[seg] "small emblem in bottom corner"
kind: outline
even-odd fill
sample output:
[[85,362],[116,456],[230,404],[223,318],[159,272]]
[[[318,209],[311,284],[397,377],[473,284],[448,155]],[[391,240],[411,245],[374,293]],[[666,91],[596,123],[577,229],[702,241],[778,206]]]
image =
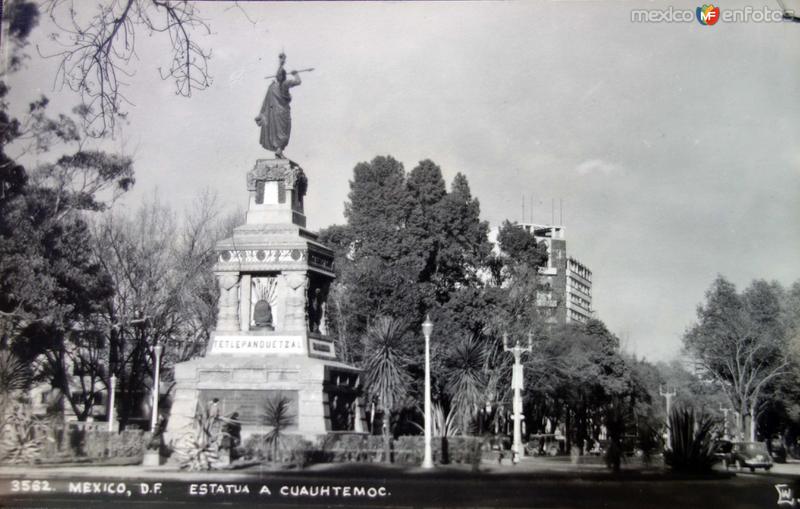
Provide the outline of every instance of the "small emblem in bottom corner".
[[787,505],[791,507],[796,507],[797,501],[794,497],[793,489],[786,484],[776,484],[775,487],[778,493],[777,505],[781,506],[783,505]]

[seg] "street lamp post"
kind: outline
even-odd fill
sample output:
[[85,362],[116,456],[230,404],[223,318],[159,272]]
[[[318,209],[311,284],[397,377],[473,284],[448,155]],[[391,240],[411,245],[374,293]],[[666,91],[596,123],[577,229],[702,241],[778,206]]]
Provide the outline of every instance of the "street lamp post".
[[428,469],[433,468],[431,441],[431,412],[430,379],[430,336],[433,328],[433,324],[430,320],[429,316],[426,316],[426,320],[422,325],[422,330],[425,337],[425,364],[424,387],[424,457],[422,467]]
[[667,439],[667,449],[672,450],[672,432],[670,422],[671,409],[671,405],[672,399],[676,394],[674,389],[671,393],[669,390],[669,386],[667,386],[667,390],[665,393],[660,385],[659,390],[659,394],[666,399],[666,417]]
[[113,373],[110,378],[110,382],[108,404],[108,431],[113,433],[113,429],[115,417],[115,395],[116,377]]
[[503,338],[504,351],[512,353],[515,360],[512,373],[512,389],[514,390],[513,403],[513,425],[514,437],[512,451],[513,452],[512,461],[516,464],[524,454],[524,449],[522,445],[522,433],[521,429],[522,411],[522,399],[521,392],[524,388],[524,377],[523,366],[521,362],[521,356],[523,352],[532,352],[532,334],[528,333],[528,342],[527,346],[521,346],[517,340],[512,348],[508,346],[508,335],[504,333]]
[[160,359],[163,349],[163,348],[160,344],[156,344],[154,348],[155,358],[154,374],[153,393],[153,399],[151,415],[151,432],[155,433],[156,429],[158,413],[159,388],[160,370]]

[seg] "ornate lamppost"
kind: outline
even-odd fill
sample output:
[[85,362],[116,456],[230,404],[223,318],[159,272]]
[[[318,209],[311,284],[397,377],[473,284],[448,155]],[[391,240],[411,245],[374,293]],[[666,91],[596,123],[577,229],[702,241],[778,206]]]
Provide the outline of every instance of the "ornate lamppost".
[[672,450],[672,432],[670,423],[671,409],[671,405],[672,399],[676,394],[675,390],[670,391],[668,385],[666,392],[662,389],[662,386],[659,387],[659,394],[666,398],[666,419],[667,441],[667,449]]
[[158,413],[159,388],[160,374],[160,360],[163,349],[162,344],[158,343],[154,346],[155,361],[154,370],[153,399],[151,417],[151,432],[155,433],[156,429]]
[[515,360],[512,373],[512,389],[514,390],[513,403],[513,433],[514,433],[512,450],[513,454],[512,462],[517,463],[524,454],[524,449],[522,445],[522,434],[521,430],[522,410],[522,399],[521,392],[524,388],[524,381],[523,366],[521,363],[521,356],[523,352],[532,352],[532,334],[528,333],[528,342],[527,346],[521,346],[517,340],[512,348],[508,346],[508,335],[504,332],[503,340],[504,351],[512,353]]
[[424,457],[422,467],[428,469],[433,468],[431,441],[431,418],[430,373],[430,336],[433,328],[433,324],[430,320],[429,316],[426,316],[426,320],[422,325],[422,330],[425,337],[425,364],[424,387]]

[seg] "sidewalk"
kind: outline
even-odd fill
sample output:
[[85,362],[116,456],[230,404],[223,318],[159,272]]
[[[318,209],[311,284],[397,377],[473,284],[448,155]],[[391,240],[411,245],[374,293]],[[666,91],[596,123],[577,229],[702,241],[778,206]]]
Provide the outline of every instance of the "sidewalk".
[[[495,460],[484,459],[477,470],[470,465],[438,465],[430,471],[419,466],[376,463],[327,463],[310,465],[304,468],[290,467],[283,468],[260,465],[234,470],[190,471],[180,470],[178,466],[170,464],[159,466],[146,467],[141,465],[119,466],[65,466],[31,467],[0,466],[0,478],[23,477],[29,478],[42,477],[53,479],[107,478],[120,479],[155,479],[191,481],[217,480],[242,481],[268,477],[295,476],[309,477],[346,476],[367,478],[426,477],[468,477],[481,476],[526,477],[571,479],[617,477],[657,478],[669,475],[663,468],[623,465],[622,473],[616,476],[608,470],[601,461],[593,461],[575,465],[571,464],[568,458],[545,458],[525,457],[515,466],[506,458],[501,465]],[[792,468],[800,476],[800,463]]]

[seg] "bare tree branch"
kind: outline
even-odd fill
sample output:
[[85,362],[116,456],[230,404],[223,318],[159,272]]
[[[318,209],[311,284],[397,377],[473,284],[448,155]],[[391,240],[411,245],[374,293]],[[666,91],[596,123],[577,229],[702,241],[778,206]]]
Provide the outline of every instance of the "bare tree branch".
[[84,110],[82,117],[86,131],[90,136],[99,137],[113,132],[119,119],[126,118],[125,107],[134,105],[123,93],[135,73],[137,27],[153,34],[166,33],[169,39],[171,60],[167,67],[158,69],[162,79],[175,81],[177,95],[188,97],[196,90],[203,90],[212,84],[207,63],[212,54],[195,41],[197,31],[210,33],[209,26],[199,16],[193,4],[187,1],[153,0],[111,0],[96,7],[96,11],[88,18],[79,14],[72,0],[45,0],[46,11],[58,29],[50,38],[60,49],[47,54],[37,47],[41,56],[60,60],[55,77],[56,83],[79,94]]

